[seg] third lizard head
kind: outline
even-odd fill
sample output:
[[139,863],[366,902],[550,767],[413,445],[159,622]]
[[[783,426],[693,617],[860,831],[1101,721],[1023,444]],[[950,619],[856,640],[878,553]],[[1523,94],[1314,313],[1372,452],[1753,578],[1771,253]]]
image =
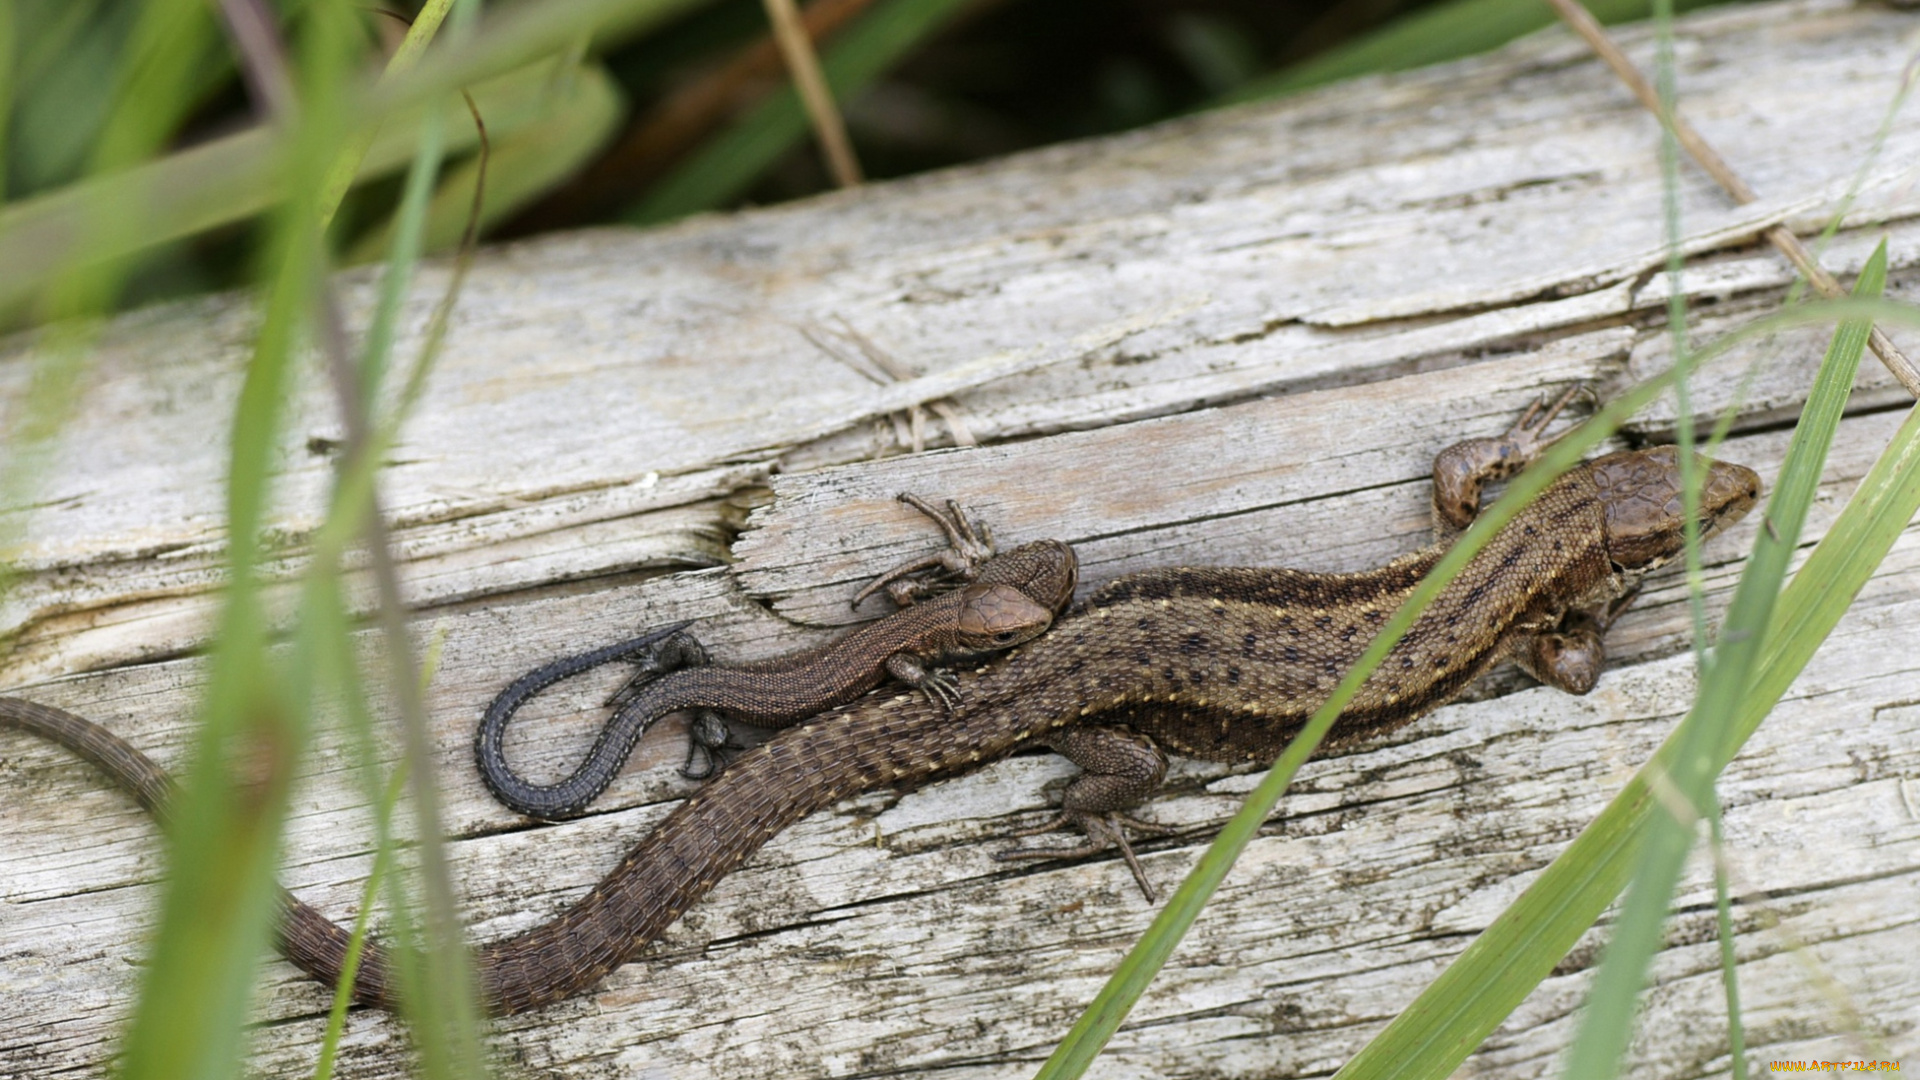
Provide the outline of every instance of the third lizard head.
[[990,560],[982,570],[976,582],[961,591],[961,606],[956,632],[962,648],[986,651],[1002,650],[1036,637],[1050,626],[1053,618],[1071,599],[1077,580],[1077,559],[1069,546],[1053,539],[1030,543]]
[[[1618,569],[1636,573],[1653,569],[1682,552],[1684,544],[1681,461],[1677,446],[1662,446],[1646,450],[1615,453],[1590,461],[1589,468],[1604,505],[1609,558]],[[1743,466],[1695,455],[1700,486],[1698,517],[1700,539],[1705,540],[1741,518],[1754,504],[1760,492],[1760,476]]]

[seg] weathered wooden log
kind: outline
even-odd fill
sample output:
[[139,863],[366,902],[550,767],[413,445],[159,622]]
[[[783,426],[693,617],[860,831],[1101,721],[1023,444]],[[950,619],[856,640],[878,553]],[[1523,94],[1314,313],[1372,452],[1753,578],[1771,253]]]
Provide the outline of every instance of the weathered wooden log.
[[[593,231],[484,252],[461,302],[446,355],[385,479],[410,600],[445,645],[429,702],[460,894],[477,940],[524,928],[571,902],[686,791],[674,738],[653,736],[587,819],[530,829],[489,800],[473,772],[468,742],[485,702],[533,663],[686,617],[722,659],[761,657],[819,640],[850,618],[851,583],[933,542],[922,519],[890,500],[900,489],[964,499],[1009,543],[1051,535],[1077,544],[1089,587],[1132,569],[1181,563],[1279,563],[1333,571],[1368,566],[1424,542],[1427,462],[1447,442],[1498,430],[1533,397],[1581,379],[1606,392],[1666,362],[1666,295],[1655,124],[1571,36],[1550,32],[1483,58],[798,204],[644,232]],[[1070,767],[1033,755],[913,792],[873,791],[807,820],[770,845],[596,993],[493,1027],[508,1075],[1016,1077],[1032,1072],[1152,915],[1116,857],[1008,866],[991,858]],[[1602,806],[1684,712],[1693,684],[1684,588],[1665,575],[1612,633],[1613,666],[1592,696],[1574,699],[1507,673],[1382,743],[1312,763],[1102,1061],[1101,1076],[1287,1076],[1329,1073],[1407,1004]],[[1722,780],[1750,1059],[1899,1058],[1920,1053],[1920,650],[1920,529],[1908,529],[1825,648]],[[0,602],[0,684],[100,719],[166,764],[186,746],[220,573],[223,440],[253,318],[245,296],[139,311],[105,328],[77,414],[17,524],[19,578]],[[1735,209],[1696,174],[1683,173],[1686,289],[1704,337],[1778,305],[1792,274],[1754,235],[1777,220],[1812,234],[1866,157],[1900,76],[1913,17],[1866,6],[1793,3],[1716,11],[1680,26],[1682,107],[1766,199]],[[155,830],[134,804],[58,748],[0,733],[0,1076],[101,1071],[127,1008],[161,869]],[[1689,868],[1633,1053],[1634,1076],[1694,1077],[1728,1070],[1708,876]],[[295,805],[285,882],[344,921],[358,904],[371,838],[348,751],[325,735]],[[1740,418],[1723,454],[1773,476],[1826,335],[1808,330],[1754,343],[1702,373],[1693,400],[1704,416],[1736,402]],[[1894,295],[1915,295],[1920,209],[1910,183],[1920,124],[1897,120],[1825,262],[1844,277],[1890,232]],[[1603,924],[1467,1063],[1471,1075],[1534,1076],[1554,1071],[1604,937]],[[1183,831],[1141,846],[1149,874],[1173,884],[1255,779],[1248,772],[1182,761],[1146,814]],[[299,390],[279,490],[280,574],[291,578],[323,502],[337,429],[318,379]],[[328,995],[289,966],[265,964],[254,1053],[263,1075],[311,1070]],[[1869,359],[1805,539],[1817,540],[1911,403]],[[584,748],[612,670],[529,708],[509,749],[531,775],[555,775]],[[390,1017],[355,1011],[342,1074],[403,1076],[403,1038]],[[911,427],[889,410],[944,397],[983,448],[904,454]],[[1717,617],[1755,532],[1750,521],[1707,550],[1707,607]],[[0,349],[0,423],[19,415],[33,343]],[[916,375],[897,383],[864,368],[875,344]],[[444,274],[428,272],[411,313],[416,334]],[[1643,416],[1635,439],[1671,429],[1671,404]],[[927,441],[952,444],[952,426],[929,415]],[[363,313],[369,278],[342,279]]]

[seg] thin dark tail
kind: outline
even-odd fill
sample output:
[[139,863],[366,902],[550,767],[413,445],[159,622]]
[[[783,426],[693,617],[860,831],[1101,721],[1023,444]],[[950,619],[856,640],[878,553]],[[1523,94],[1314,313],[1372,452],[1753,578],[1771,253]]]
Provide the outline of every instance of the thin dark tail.
[[[654,939],[720,879],[789,823],[875,783],[919,777],[981,758],[981,748],[964,724],[936,723],[932,705],[916,700],[899,709],[835,715],[818,725],[789,732],[750,752],[675,810],[590,891],[557,918],[518,935],[479,947],[476,968],[490,1012],[501,1016],[535,1009],[588,989]],[[93,722],[51,707],[0,696],[0,726],[12,726],[63,744],[90,760],[162,818],[172,783],[164,771],[128,743]],[[286,892],[278,943],[286,958],[326,985],[337,985],[349,938],[347,931]],[[389,951],[369,940],[355,981],[355,999],[393,1009],[397,996]],[[898,723],[912,734],[891,744],[878,736]],[[991,748],[1001,753],[1015,741],[1007,739]]]
[[475,739],[475,760],[484,783],[501,803],[532,818],[555,820],[576,816],[609,785],[630,755],[639,738],[657,717],[667,711],[645,692],[618,709],[603,728],[585,759],[569,776],[551,785],[532,784],[515,773],[504,758],[504,734],[513,716],[526,701],[556,683],[617,660],[626,659],[692,624],[684,621],[626,641],[548,663],[522,676],[499,694],[487,710]]

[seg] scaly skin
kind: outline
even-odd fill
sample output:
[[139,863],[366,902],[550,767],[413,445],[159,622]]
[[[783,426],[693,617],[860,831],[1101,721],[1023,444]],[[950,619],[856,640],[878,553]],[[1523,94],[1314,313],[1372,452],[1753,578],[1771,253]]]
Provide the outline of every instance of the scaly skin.
[[[923,501],[902,496],[942,525],[952,544],[947,570],[972,583],[925,600],[895,571],[881,578],[868,591],[887,585],[902,610],[865,624],[818,648],[762,662],[722,667],[706,665],[704,650],[678,626],[543,666],[515,681],[490,705],[475,736],[475,759],[483,780],[499,801],[518,812],[547,820],[576,816],[611,783],[646,730],[661,716],[683,709],[714,710],[763,727],[786,727],[867,693],[891,675],[950,706],[956,700],[951,677],[936,665],[1008,649],[1045,632],[1072,592],[1037,597],[1022,591],[1026,582],[1073,574],[1073,556],[1062,544],[1041,541],[997,559],[954,503],[951,524]],[[566,778],[545,786],[524,781],[504,759],[504,736],[514,712],[533,695],[560,680],[618,658],[640,663],[643,672],[609,702],[617,707],[581,764]],[[694,771],[692,761],[702,752],[714,761],[729,737],[724,721],[704,710],[697,718],[686,775],[703,779],[714,770]],[[939,563],[937,557],[901,569]],[[678,663],[699,665],[668,671]]]
[[[788,824],[863,789],[961,772],[1031,744],[1057,746],[1089,769],[1065,794],[1067,814],[1115,837],[1120,811],[1139,802],[1158,781],[1159,746],[1215,760],[1266,760],[1277,754],[1442,550],[1436,547],[1359,574],[1314,574],[1278,569],[1171,569],[1130,575],[1112,582],[1043,636],[987,666],[959,675],[961,702],[951,712],[917,695],[873,695],[789,730],[747,753],[673,812],[583,899],[545,925],[478,947],[476,959],[487,1002],[497,1014],[534,1009],[589,988],[662,932],[717,881]],[[1640,575],[1681,550],[1677,458],[1667,449],[1611,455],[1572,470],[1502,530],[1416,622],[1335,726],[1330,746],[1390,731],[1445,701],[1495,661],[1510,656],[1532,666],[1541,639],[1562,637],[1576,650],[1599,647],[1595,624],[1614,611]],[[138,792],[165,785],[138,751],[77,716],[11,699],[0,699],[0,722],[59,739]],[[289,897],[280,941],[287,957],[321,981],[336,982],[348,935],[316,911]],[[1709,536],[1752,506],[1759,479],[1740,466],[1712,463],[1702,504],[1701,531]],[[355,994],[362,1000],[391,1006],[390,960],[377,945],[366,952]],[[1022,587],[1032,596],[1047,592],[1037,580]]]

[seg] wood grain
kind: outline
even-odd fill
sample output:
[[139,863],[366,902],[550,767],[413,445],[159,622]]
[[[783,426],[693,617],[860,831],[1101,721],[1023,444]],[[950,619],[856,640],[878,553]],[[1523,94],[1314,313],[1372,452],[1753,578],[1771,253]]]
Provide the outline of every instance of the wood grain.
[[[387,495],[421,632],[445,640],[429,704],[458,889],[477,940],[540,921],[576,897],[687,791],[675,737],[650,737],[589,818],[531,828],[488,800],[468,756],[478,712],[502,685],[536,662],[686,617],[722,659],[757,658],[826,639],[859,579],[936,541],[895,492],[962,498],[1008,543],[1049,535],[1075,542],[1090,586],[1132,569],[1187,563],[1276,563],[1334,570],[1366,566],[1425,542],[1428,459],[1444,443],[1501,429],[1528,400],[1578,379],[1608,392],[1667,363],[1658,163],[1652,123],[1569,37],[1550,32],[1490,56],[817,200],[646,232],[603,229],[485,252],[456,316],[449,352],[389,471]],[[806,820],[765,849],[596,994],[494,1027],[503,1076],[916,1076],[971,1080],[1029,1075],[1151,917],[1119,860],[1000,864],[1006,832],[1041,816],[1070,767],[1035,755],[913,792],[873,791]],[[1510,670],[1381,744],[1312,763],[1096,1070],[1112,1077],[1324,1076],[1380,1029],[1588,823],[1684,711],[1692,685],[1684,589],[1667,574],[1609,636],[1614,667],[1586,699],[1532,687]],[[1920,1056],[1920,650],[1920,528],[1908,529],[1840,627],[1723,780],[1750,1061]],[[0,683],[101,720],[167,764],[186,747],[219,574],[223,436],[253,320],[247,298],[221,297],[126,315],[103,330],[80,408],[25,506],[0,511],[21,576],[0,603]],[[1766,198],[1735,210],[1697,176],[1685,176],[1686,290],[1702,340],[1777,306],[1791,278],[1752,233],[1779,219],[1808,236],[1863,159],[1901,70],[1913,16],[1828,2],[1707,12],[1680,26],[1683,107]],[[103,1072],[131,996],[160,866],[156,832],[134,805],[61,750],[0,733],[0,1077]],[[1677,1080],[1728,1072],[1705,864],[1693,864],[1654,974],[1631,1074]],[[305,898],[348,919],[369,866],[369,823],[343,740],[326,732],[295,801],[284,880]],[[1738,408],[1726,455],[1773,477],[1826,333],[1809,329],[1755,342],[1701,373],[1695,409]],[[1606,931],[1602,924],[1463,1067],[1463,1076],[1534,1077],[1556,1072]],[[1889,232],[1895,295],[1915,295],[1920,204],[1902,173],[1920,148],[1920,125],[1901,117],[1826,262],[1844,277]],[[1147,814],[1182,831],[1142,846],[1149,873],[1171,885],[1255,780],[1246,772],[1180,761]],[[334,426],[318,383],[299,389],[277,495],[282,577],[297,574],[327,479]],[[287,964],[263,964],[252,1065],[263,1076],[311,1072],[327,996]],[[1810,518],[1808,543],[1823,532],[1908,407],[1869,361]],[[535,703],[508,750],[531,777],[557,776],[588,743],[612,670]],[[984,448],[905,455],[886,408],[948,393]],[[404,1076],[402,1036],[387,1016],[359,1010],[350,1022],[341,1075]],[[884,386],[813,343],[853,330],[895,354],[914,379]],[[1707,550],[1706,607],[1717,618],[1756,526],[1748,521]],[[36,344],[0,345],[0,427],[17,418]],[[417,334],[445,272],[427,272],[409,326]],[[1672,429],[1671,405],[1644,413],[1632,438]],[[364,314],[371,279],[347,274],[344,289]]]

